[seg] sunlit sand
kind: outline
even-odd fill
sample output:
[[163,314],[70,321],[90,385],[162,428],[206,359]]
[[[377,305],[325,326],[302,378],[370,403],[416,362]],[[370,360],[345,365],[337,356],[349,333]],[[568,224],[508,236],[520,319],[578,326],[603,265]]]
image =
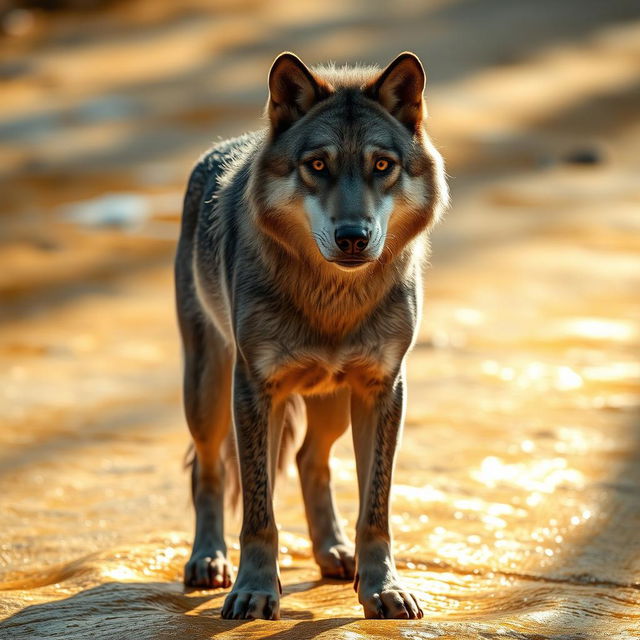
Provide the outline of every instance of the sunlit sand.
[[[133,2],[80,18],[37,16],[28,35],[1,41],[0,61],[24,61],[6,82],[0,107],[0,509],[0,639],[59,639],[403,638],[630,639],[640,637],[640,305],[640,120],[640,14],[627,3],[543,3],[486,4],[451,1],[432,4],[364,5],[288,3],[186,3],[193,10],[176,15],[170,4]],[[398,569],[421,598],[426,618],[414,621],[365,621],[351,584],[321,579],[311,554],[297,478],[292,469],[275,487],[283,595],[280,622],[237,622],[219,618],[226,590],[185,591],[181,576],[193,536],[188,476],[182,465],[189,438],[181,411],[179,343],[175,324],[171,267],[183,189],[191,165],[210,140],[260,125],[267,65],[280,49],[294,49],[310,60],[386,61],[399,51],[413,48],[427,64],[430,131],[448,162],[454,205],[434,234],[421,334],[408,364],[410,398],[393,491],[392,523]],[[332,466],[340,512],[352,533],[357,511],[355,467],[349,437],[339,441]],[[239,519],[230,515],[226,526],[231,558],[237,566]],[[598,163],[576,164],[566,159],[584,147],[597,150]]]

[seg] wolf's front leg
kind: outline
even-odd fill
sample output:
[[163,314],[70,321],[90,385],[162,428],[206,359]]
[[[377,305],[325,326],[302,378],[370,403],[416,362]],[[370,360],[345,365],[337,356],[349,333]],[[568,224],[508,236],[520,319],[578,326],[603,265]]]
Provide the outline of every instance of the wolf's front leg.
[[[222,611],[222,618],[244,619],[249,618],[277,619],[279,615],[280,584],[277,563],[278,537],[273,511],[269,451],[269,430],[271,409],[271,401],[250,376],[245,364],[239,359],[234,372],[233,405],[241,477],[243,504],[243,521],[240,537],[240,561],[238,573],[232,590],[225,600]],[[281,425],[271,425],[277,428]]]
[[395,453],[400,434],[404,410],[404,374],[400,372],[395,379],[389,382],[385,389],[373,398],[363,398],[354,393],[352,399],[352,424],[360,497],[360,506],[356,532],[356,576],[354,585],[367,618],[420,618],[423,614],[415,596],[402,586],[397,573],[391,549],[391,537],[389,525],[389,499]]

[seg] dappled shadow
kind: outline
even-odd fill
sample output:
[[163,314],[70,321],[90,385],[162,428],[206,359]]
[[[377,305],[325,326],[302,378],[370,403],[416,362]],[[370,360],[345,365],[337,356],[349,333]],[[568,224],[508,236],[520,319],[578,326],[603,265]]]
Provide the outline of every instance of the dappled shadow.
[[117,255],[107,255],[101,260],[80,271],[64,274],[62,278],[43,279],[40,283],[32,285],[26,289],[16,291],[10,296],[5,294],[3,307],[0,313],[0,323],[49,312],[54,308],[71,303],[82,296],[99,294],[108,295],[116,292],[119,282],[123,279],[129,279],[138,272],[168,263],[174,252],[173,243],[167,243],[160,247],[127,256]]
[[81,450],[92,440],[102,440],[107,441],[121,438],[122,434],[144,425],[157,425],[166,415],[168,410],[167,403],[153,398],[144,402],[128,401],[125,406],[104,408],[97,419],[93,417],[88,423],[70,431],[66,430],[39,438],[31,444],[21,446],[18,452],[13,451],[7,456],[0,456],[0,478],[25,466],[37,464],[46,460],[50,460],[52,456],[61,456]]
[[[604,137],[632,124],[635,109],[640,102],[640,86],[636,83],[590,96],[542,118],[534,119],[501,140],[500,149],[491,151],[479,145],[469,150],[453,169],[452,186],[455,194],[460,180],[464,180],[465,190],[485,181],[490,174],[493,179],[525,175],[529,172],[541,170],[549,161],[562,161],[553,155],[545,141],[557,135],[588,136],[595,125],[599,136]],[[167,264],[174,250],[167,242],[163,247],[138,254],[105,256],[104,260],[59,281],[46,277],[27,291],[18,291],[11,303],[4,306],[0,318],[14,318],[37,313],[95,291],[110,288],[109,282],[151,265]],[[182,127],[159,128],[152,120],[147,123],[148,133],[139,132],[133,136],[148,136],[154,148],[147,148],[141,138],[124,140],[121,147],[90,152],[97,155],[87,156],[78,151],[67,160],[83,171],[92,166],[107,168],[112,161],[116,167],[124,160],[137,163],[149,157],[157,157],[166,152],[174,154],[182,148],[195,146],[203,138],[200,131]],[[244,56],[250,56],[258,44],[254,43],[246,49],[232,47],[204,65],[202,69],[183,74],[173,80],[165,79],[132,87],[121,87],[130,97],[136,95],[144,102],[151,103],[154,90],[180,91],[180,85],[198,86],[208,78]],[[434,244],[439,264],[459,258],[462,250],[479,252],[496,243],[507,243],[531,231],[530,227],[513,226],[498,234],[475,238],[471,244],[467,238],[445,233],[435,235]],[[595,28],[600,11],[592,2],[582,16],[581,24]],[[255,90],[256,94],[249,102],[245,116],[258,111],[264,88],[262,82]],[[575,24],[564,23],[562,18],[555,25],[558,35],[563,24],[568,36],[580,34]],[[140,102],[140,108],[127,116],[131,120],[147,120]],[[61,162],[45,170],[73,172],[73,168]],[[59,113],[60,123],[75,122],[71,113]],[[629,4],[623,2],[616,6],[623,16],[629,9]],[[441,11],[459,11],[464,2],[457,5],[443,7]],[[237,110],[237,101],[233,98],[226,109]],[[487,21],[496,6],[485,7]],[[606,18],[614,22],[620,17],[615,11]],[[215,116],[223,119],[227,116],[223,111]],[[212,114],[220,108],[211,103]],[[514,154],[522,159],[514,163]],[[493,155],[487,163],[488,150]],[[32,126],[25,122],[26,132]],[[7,236],[2,241],[9,242],[11,237]],[[162,143],[164,135],[170,136]]]
[[[155,79],[107,87],[102,94],[58,110],[47,108],[31,114],[0,120],[0,138],[7,142],[42,138],[51,133],[91,123],[123,120],[133,124],[125,139],[100,148],[76,152],[58,160],[54,165],[36,163],[25,171],[80,171],[122,168],[123,163],[132,164],[196,147],[202,135],[202,127],[163,126],[162,115],[203,107],[210,109],[212,117],[206,125],[212,136],[216,133],[214,122],[236,117],[240,108],[243,120],[256,119],[266,95],[264,80],[270,60],[282,49],[296,49],[304,58],[321,48],[324,40],[348,42],[354,29],[365,34],[364,41],[348,46],[339,57],[328,47],[325,56],[310,62],[319,62],[338,57],[346,62],[383,62],[402,49],[413,49],[428,63],[431,86],[458,80],[489,66],[522,59],[548,47],[588,37],[592,33],[638,17],[637,3],[625,0],[606,3],[590,0],[577,5],[546,0],[541,3],[460,0],[429,8],[417,4],[400,11],[389,11],[387,3],[378,2],[365,13],[355,8],[336,18],[274,27],[264,34],[227,45],[209,59],[187,69]],[[180,19],[173,25],[156,25],[140,31],[138,38],[160,37],[170,29],[189,37],[191,24],[217,18],[198,13]],[[224,73],[235,68],[241,71],[249,63],[260,64],[266,71],[259,75],[259,81],[247,81],[240,88],[225,89]],[[172,97],[182,94],[185,98],[178,103]]]
[[[490,149],[481,145],[468,150],[452,171],[450,183],[455,197],[461,186],[466,193],[480,186],[535,175],[543,176],[545,170],[562,165],[567,151],[596,148],[598,161],[588,168],[596,178],[600,170],[605,169],[610,161],[607,145],[594,145],[592,137],[602,140],[618,135],[636,122],[640,103],[640,69],[638,80],[624,86],[597,93],[540,118],[534,118],[521,127],[502,137],[498,149]],[[548,226],[550,221],[544,216],[523,215],[520,225],[506,225],[497,232],[493,228],[490,233],[474,236],[472,241],[465,235],[446,233],[435,233],[432,239],[435,256],[433,262],[437,266],[466,259],[497,245],[507,245],[524,237],[533,237],[537,231]],[[515,195],[513,203],[516,208],[520,203],[526,208],[527,199],[525,194],[520,201]],[[546,192],[551,198],[552,192]]]
[[[592,1],[581,3],[579,12],[573,3],[539,3],[459,0],[432,7],[411,4],[392,12],[384,2],[375,3],[365,14],[357,6],[331,18],[282,25],[250,37],[239,36],[209,58],[183,70],[156,78],[106,87],[101,93],[56,109],[45,108],[25,115],[0,119],[0,139],[18,144],[23,140],[42,140],[46,149],[48,134],[92,124],[122,121],[131,127],[126,136],[91,146],[81,145],[56,161],[28,162],[18,169],[19,175],[67,175],[91,181],[91,173],[118,171],[194,149],[194,156],[205,148],[203,132],[217,133],[221,123],[256,121],[266,94],[264,73],[228,91],[219,77],[232,68],[241,71],[250,63],[263,64],[265,71],[272,56],[281,48],[297,48],[303,56],[326,38],[345,37],[356,28],[368,35],[341,58],[350,61],[384,60],[395,52],[401,35],[402,48],[413,48],[430,66],[430,85],[437,87],[493,65],[516,61],[559,44],[571,43],[639,16],[638,4],[624,0],[608,3]],[[548,154],[538,134],[558,131],[596,114],[604,133],[621,126],[621,117],[610,117],[610,105],[622,98],[634,101],[637,97],[637,86],[585,99],[508,136],[487,166],[487,148],[470,149],[452,170],[454,193],[462,177],[466,189],[487,178],[487,171],[513,177],[532,169]],[[3,308],[4,317],[18,317],[54,306],[104,286],[107,280],[151,264],[166,262],[172,253],[167,246],[159,255],[114,256],[58,282],[46,278],[23,295],[29,302],[14,301]],[[167,21],[154,24],[121,27],[127,43],[143,42],[168,35],[188,37],[192,28],[220,15],[190,9]],[[465,240],[450,234],[438,234],[434,241],[440,263],[457,257]],[[529,230],[517,227],[463,247],[478,252],[489,242],[507,242]],[[120,29],[95,27],[88,30],[104,42],[120,36]],[[80,47],[88,38],[51,44],[54,49]],[[189,114],[195,110],[210,114],[203,121],[189,126]],[[513,161],[514,150],[530,154],[528,167]],[[381,29],[389,36],[382,41],[376,36]],[[517,35],[526,23],[527,38]],[[180,113],[187,118],[184,122],[173,121]],[[177,95],[184,96],[179,102],[171,97]],[[102,279],[99,285],[85,283]],[[451,48],[453,32],[456,46]]]
[[46,638],[51,639],[111,639],[115,637],[127,637],[148,640],[179,636],[197,639],[211,638],[217,632],[237,628],[247,621],[225,621],[214,615],[210,608],[193,616],[194,610],[206,603],[220,600],[226,593],[220,592],[204,595],[184,594],[182,585],[178,583],[135,583],[109,582],[90,588],[64,599],[28,606],[0,623],[0,635],[17,639]]
[[[294,49],[311,63],[328,59],[382,63],[402,49],[413,49],[425,60],[431,91],[472,79],[482,71],[511,65],[587,39],[640,18],[636,0],[565,2],[551,1],[458,0],[426,6],[420,3],[403,3],[397,8],[378,0],[312,21],[301,16],[273,22],[270,28],[240,31],[221,43],[207,43],[198,27],[218,20],[221,13],[193,10],[169,21],[149,25],[95,26],[74,38],[68,34],[47,46],[57,54],[69,48],[80,61],[85,44],[164,42],[164,38],[201,38],[204,49],[182,68],[167,70],[136,82],[118,80],[100,85],[95,95],[73,94],[52,108],[42,102],[27,113],[12,113],[0,119],[0,138],[14,149],[11,163],[0,174],[7,194],[15,182],[25,192],[32,176],[54,177],[47,189],[56,190],[56,178],[93,184],[95,191],[104,190],[101,174],[133,175],[142,163],[172,160],[188,173],[187,156],[199,154],[216,134],[236,133],[256,120],[266,96],[265,75],[271,59],[281,49]],[[516,621],[532,610],[541,617],[523,622],[535,631],[517,637],[605,638],[613,621],[635,628],[640,590],[632,534],[640,528],[637,497],[640,493],[640,428],[637,411],[629,411],[628,451],[616,452],[610,478],[586,489],[597,508],[599,519],[563,546],[554,563],[538,567],[529,562],[523,574],[503,572],[506,578],[540,586],[548,599],[526,604],[514,597],[507,612],[488,597],[467,615],[463,606],[475,598],[470,566],[432,565],[444,573],[449,569],[471,579],[469,590],[454,581],[452,599],[435,600],[433,620],[455,614],[463,623],[509,615]],[[250,638],[253,623],[220,620],[219,611],[225,592],[186,593],[178,583],[117,583],[91,587],[61,600],[28,605],[0,624],[0,635],[18,639],[151,638],[209,638],[228,634]],[[562,163],[563,144],[581,143],[595,133],[601,139],[617,136],[635,125],[640,97],[638,79],[611,85],[568,94],[560,106],[506,127],[498,139],[473,141],[452,165],[454,198],[472,191],[483,216],[482,199],[492,197],[479,186],[539,175]],[[17,278],[12,296],[3,301],[2,316],[5,320],[38,319],[46,332],[49,313],[95,294],[105,297],[120,295],[120,284],[149,267],[168,267],[174,249],[166,243],[144,250],[100,256],[91,266],[62,275],[47,274],[22,290]],[[0,460],[0,476],[79,452],[80,447],[161,420],[168,404],[151,399],[134,403],[122,398],[74,432],[61,432],[55,424],[37,443],[26,440]],[[487,224],[487,233],[475,235],[462,225],[434,234],[434,264],[437,269],[458,268],[463,274],[470,256],[479,259],[472,268],[481,269],[482,251],[529,239],[550,227],[542,214],[544,202],[533,215],[522,214],[525,224]],[[284,585],[283,625],[261,633],[272,640],[311,638],[321,634],[339,638],[344,626],[361,619],[342,616],[313,620],[324,611],[287,607],[287,599],[333,582],[320,580]],[[459,360],[454,373],[462,405],[479,411],[466,384],[478,373]],[[46,228],[47,214],[6,207],[6,217],[27,211],[24,228]],[[113,330],[117,340],[137,338],[155,319],[145,318],[146,324]],[[38,71],[28,56],[12,73],[16,80]],[[473,299],[467,283],[446,304],[463,305]],[[444,458],[429,467],[430,480],[453,469]],[[61,597],[63,590],[33,586],[33,598]],[[528,521],[513,542],[526,548],[526,537],[541,523]],[[486,358],[509,358],[505,351],[528,348],[517,345],[485,352]],[[118,131],[91,139],[91,131],[103,125],[118,125]],[[495,267],[475,283],[489,290],[498,271]],[[604,153],[600,163],[588,168],[595,181],[610,160]],[[488,454],[501,443],[483,442],[480,434],[474,444]],[[474,426],[462,426],[455,438],[471,441]],[[510,589],[496,579],[490,584],[497,597]],[[558,285],[568,302],[575,293],[570,285]],[[18,362],[16,384],[29,368]],[[539,422],[566,418],[546,415],[542,407]],[[575,405],[572,419],[579,423],[584,415]],[[0,246],[10,245],[15,239],[7,233]],[[565,355],[558,347],[552,356],[561,362]],[[430,516],[434,527],[441,523],[439,513]],[[494,85],[508,91],[507,81],[500,79]],[[568,218],[573,210],[568,206],[559,213]],[[446,423],[451,417],[442,413],[435,418]],[[167,179],[176,190],[176,172]],[[600,347],[589,344],[588,358]],[[474,207],[467,207],[466,216],[477,215]],[[567,314],[583,313],[576,304]],[[260,18],[247,14],[247,25]],[[135,176],[125,189],[135,190]],[[74,251],[74,239],[63,250]],[[503,307],[520,304],[510,298]],[[105,457],[115,452],[105,447]]]
[[[51,640],[84,640],[89,637],[99,640],[121,636],[145,640],[182,637],[195,640],[206,639],[234,630],[252,622],[248,620],[224,620],[219,616],[227,590],[215,590],[207,593],[185,589],[181,583],[169,582],[108,582],[82,591],[64,599],[28,606],[0,623],[0,636],[24,640],[42,637]],[[316,587],[325,581],[313,581],[285,586],[280,615],[295,624],[286,628],[278,627],[274,633],[260,636],[274,640],[313,638],[321,633],[339,628],[361,618],[348,617],[314,620],[311,612],[298,609],[287,611],[286,598],[288,593],[297,593]],[[248,629],[246,637],[254,636]]]
[[339,629],[344,626],[360,619],[356,618],[337,617],[335,618],[298,622],[290,628],[279,630],[274,633],[260,636],[263,640],[311,640],[321,634]]

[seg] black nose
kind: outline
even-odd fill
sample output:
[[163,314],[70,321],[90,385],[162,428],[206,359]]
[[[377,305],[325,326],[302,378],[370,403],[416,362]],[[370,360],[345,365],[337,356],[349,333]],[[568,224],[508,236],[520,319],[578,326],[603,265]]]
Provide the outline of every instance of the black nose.
[[362,227],[358,226],[340,226],[335,231],[335,240],[337,245],[341,251],[347,254],[354,255],[362,253],[367,247],[369,240],[369,231]]

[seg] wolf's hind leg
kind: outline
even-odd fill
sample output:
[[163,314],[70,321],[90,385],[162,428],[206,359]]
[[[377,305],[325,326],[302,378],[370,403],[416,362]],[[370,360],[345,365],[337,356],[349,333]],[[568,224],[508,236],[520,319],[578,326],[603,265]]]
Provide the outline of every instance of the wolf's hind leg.
[[306,398],[307,414],[307,432],[303,443],[297,455],[297,464],[300,476],[305,507],[314,555],[323,576],[344,579],[353,579],[355,567],[353,546],[347,538],[338,519],[332,492],[329,461],[332,448],[335,442],[349,427],[349,389],[342,389],[335,394]]
[[230,587],[232,579],[232,569],[226,555],[227,551],[223,531],[224,495],[224,465],[221,455],[221,446],[231,425],[231,358],[225,345],[215,329],[203,319],[186,326],[182,323],[185,352],[184,398],[186,417],[195,447],[195,457],[192,470],[192,495],[196,513],[196,527],[192,553],[185,566],[184,581],[186,585],[203,588]]

